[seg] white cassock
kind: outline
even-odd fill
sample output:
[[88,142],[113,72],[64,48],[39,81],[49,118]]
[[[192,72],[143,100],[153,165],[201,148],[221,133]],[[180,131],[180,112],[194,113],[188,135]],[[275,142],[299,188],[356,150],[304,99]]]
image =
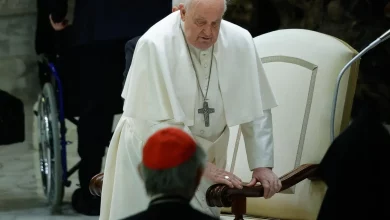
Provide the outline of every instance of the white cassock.
[[[159,129],[169,126],[179,126],[192,135],[208,154],[208,160],[220,168],[225,169],[230,126],[241,125],[247,152],[249,167],[253,169],[259,167],[273,167],[273,153],[272,120],[270,109],[277,105],[249,32],[227,21],[223,21],[220,28],[220,33],[212,55],[212,48],[202,51],[190,46],[190,51],[197,71],[194,70],[183,35],[180,28],[181,23],[179,11],[171,14],[156,24],[143,35],[138,42],[122,95],[125,100],[122,118],[118,124],[110,144],[105,165],[100,219],[116,220],[130,216],[147,208],[149,200],[138,172],[137,167],[141,160],[143,144],[149,136]],[[219,209],[208,207],[205,198],[205,192],[212,183],[203,178],[196,194],[191,203],[196,208],[210,215],[219,216]],[[198,109],[203,108],[203,97],[198,87],[196,74],[198,74],[199,84],[205,95],[207,88],[210,66],[212,66],[208,93],[207,97],[209,106],[216,111],[210,115],[210,126],[206,128],[203,114],[198,114]]]

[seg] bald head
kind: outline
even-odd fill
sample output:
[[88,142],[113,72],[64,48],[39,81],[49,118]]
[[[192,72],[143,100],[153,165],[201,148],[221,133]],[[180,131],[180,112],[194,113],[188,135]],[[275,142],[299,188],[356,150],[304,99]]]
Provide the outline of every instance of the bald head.
[[227,0],[181,0],[183,5],[180,9],[181,13],[181,17],[184,23],[184,32],[188,43],[197,48],[204,50],[210,48],[217,41],[221,22],[226,9]]

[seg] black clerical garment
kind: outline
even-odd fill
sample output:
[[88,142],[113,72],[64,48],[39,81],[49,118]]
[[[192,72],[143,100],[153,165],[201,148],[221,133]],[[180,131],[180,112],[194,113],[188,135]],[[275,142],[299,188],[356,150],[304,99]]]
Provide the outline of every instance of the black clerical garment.
[[184,219],[189,220],[216,220],[217,218],[212,217],[192,208],[190,205],[189,200],[176,196],[162,196],[151,200],[148,208],[144,211],[129,217],[123,220],[163,220],[167,219],[174,220],[180,220]]
[[390,195],[387,184],[386,177],[389,173],[390,163],[390,154],[386,152],[390,149],[390,135],[379,118],[379,114],[372,105],[364,108],[361,113],[342,134],[339,135],[332,144],[320,164],[320,175],[327,185],[328,189],[324,199],[318,216],[318,220],[372,219],[390,219]]

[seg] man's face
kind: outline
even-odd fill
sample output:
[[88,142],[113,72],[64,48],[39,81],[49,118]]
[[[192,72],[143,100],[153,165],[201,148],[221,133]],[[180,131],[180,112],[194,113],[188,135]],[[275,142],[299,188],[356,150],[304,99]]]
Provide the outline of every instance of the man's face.
[[197,48],[203,50],[210,48],[217,41],[219,33],[221,23],[224,12],[225,5],[224,4],[224,0],[194,0],[187,10],[180,8],[181,14],[181,18],[184,22],[184,32],[188,43]]

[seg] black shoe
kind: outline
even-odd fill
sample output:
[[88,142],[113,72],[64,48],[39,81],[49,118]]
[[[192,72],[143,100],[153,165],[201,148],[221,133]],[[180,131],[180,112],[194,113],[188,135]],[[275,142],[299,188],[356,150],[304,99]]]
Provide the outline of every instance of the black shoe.
[[90,192],[83,192],[80,188],[75,190],[72,196],[72,206],[75,211],[81,214],[83,214],[89,216],[99,216],[100,214],[100,204],[101,200],[100,197],[95,197],[88,193]]

